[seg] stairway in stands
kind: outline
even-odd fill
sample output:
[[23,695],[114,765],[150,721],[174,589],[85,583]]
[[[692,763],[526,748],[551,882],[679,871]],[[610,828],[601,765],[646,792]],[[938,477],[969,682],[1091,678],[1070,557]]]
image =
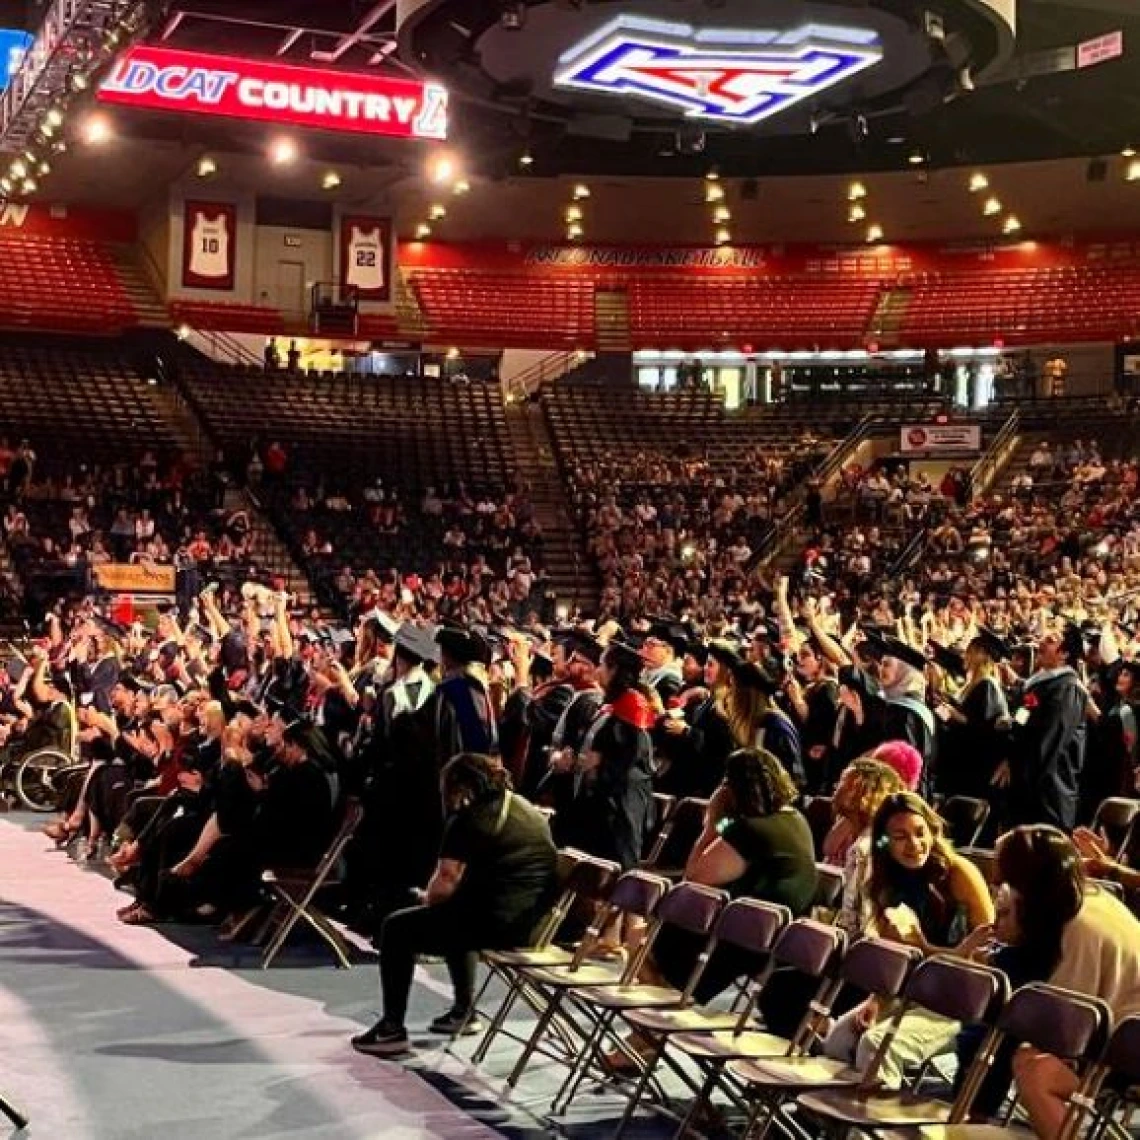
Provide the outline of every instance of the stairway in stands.
[[595,292],[594,299],[596,334],[596,343],[599,353],[614,352],[628,352],[631,348],[628,293],[624,290],[611,290],[598,288]]
[[545,562],[550,578],[549,588],[555,593],[560,603],[578,607],[585,613],[596,612],[599,597],[597,580],[578,531],[570,515],[563,484],[556,465],[552,441],[541,406],[536,403],[516,403],[507,406],[506,420],[520,477],[529,487],[537,521],[543,532]]
[[140,327],[169,329],[171,325],[171,314],[156,292],[149,278],[136,259],[134,249],[126,246],[113,246],[112,250],[120,282],[124,292],[132,304]]
[[889,348],[897,346],[900,341],[900,332],[913,295],[913,290],[908,287],[894,287],[885,289],[880,296],[868,327],[868,338],[878,341],[881,347]]

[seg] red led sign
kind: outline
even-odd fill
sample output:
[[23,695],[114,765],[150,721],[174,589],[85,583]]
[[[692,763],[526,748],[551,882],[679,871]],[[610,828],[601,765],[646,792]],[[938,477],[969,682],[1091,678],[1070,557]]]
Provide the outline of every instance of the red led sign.
[[363,74],[284,65],[276,63],[139,45],[124,53],[98,91],[100,102],[156,110],[214,115],[341,132],[354,132],[415,139],[442,139],[446,137],[448,92],[437,84]]

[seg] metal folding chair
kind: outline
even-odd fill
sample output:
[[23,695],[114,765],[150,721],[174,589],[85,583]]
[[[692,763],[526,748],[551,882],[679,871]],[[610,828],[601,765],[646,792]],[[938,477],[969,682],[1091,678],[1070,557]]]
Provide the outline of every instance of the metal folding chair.
[[520,998],[526,1000],[529,996],[522,973],[525,967],[565,965],[573,960],[574,952],[554,944],[556,934],[577,903],[584,901],[596,903],[608,895],[621,871],[619,865],[573,849],[559,851],[559,879],[563,889],[536,932],[533,945],[525,948],[483,951],[480,958],[487,968],[486,977],[473,1005],[472,1017],[493,979],[499,977],[507,988],[472,1059],[473,1064],[482,1064],[496,1036],[503,1030],[508,1016]]
[[[653,1043],[653,1054],[643,1059],[641,1076],[630,1094],[624,1114],[614,1134],[615,1140],[621,1136],[637,1108],[657,1065],[667,1059],[666,1050],[672,1037],[681,1033],[713,1032],[733,1028],[739,1021],[739,1014],[703,1010],[690,1003],[678,1008],[648,1007],[622,1011],[622,1016],[641,1039]],[[769,955],[778,937],[792,919],[787,908],[755,899],[742,898],[730,902],[721,913],[716,925],[710,957],[721,947],[730,947],[754,955]],[[678,1065],[673,1070],[686,1081],[688,1077]]]
[[946,955],[937,955],[920,963],[907,983],[903,998],[866,1072],[855,1087],[822,1089],[801,1094],[796,1101],[798,1109],[827,1124],[875,1132],[892,1128],[961,1123],[966,1119],[984,1071],[983,1059],[977,1058],[953,1103],[923,1096],[909,1090],[885,1090],[877,1087],[879,1071],[907,1013],[920,1008],[966,1026],[993,1025],[1009,997],[1009,983],[1003,971]]
[[812,903],[811,913],[822,920],[831,921],[838,911],[842,900],[844,885],[843,870],[830,864],[816,863],[817,881],[816,890]]
[[1130,1119],[1140,1107],[1140,1015],[1131,1015],[1120,1022],[1113,1031],[1103,1058],[1089,1089],[1083,1098],[1079,1095],[1073,1098],[1077,1110],[1089,1110],[1094,1117],[1092,1135],[1098,1137],[1111,1133],[1120,1140],[1128,1140],[1132,1133]]
[[[644,946],[643,960],[647,957],[659,932],[666,927],[673,927],[706,940],[683,989],[641,982],[636,976],[614,985],[573,987],[566,993],[571,1008],[584,1014],[588,1028],[583,1034],[583,1046],[552,1103],[552,1114],[558,1115],[565,1110],[586,1075],[598,1060],[608,1039],[620,1048],[624,1045],[613,1031],[618,1018],[635,1010],[690,1009],[694,1004],[693,994],[715,946],[715,925],[729,899],[726,892],[691,882],[677,884],[661,901],[655,915],[657,921]],[[639,1098],[645,1087],[644,1079],[639,1086]]]
[[270,966],[298,922],[302,920],[314,930],[332,950],[339,967],[349,968],[350,944],[317,906],[315,900],[319,890],[339,883],[341,858],[363,817],[363,806],[357,798],[349,797],[345,802],[340,825],[332,841],[316,867],[311,869],[270,869],[263,872],[262,883],[272,894],[275,904],[267,926],[276,929],[264,951],[261,964],[263,970]]
[[[632,871],[620,876],[609,898],[575,952],[571,961],[564,965],[520,968],[520,979],[534,995],[542,1011],[507,1080],[509,1088],[515,1086],[555,1021],[573,1031],[563,1013],[564,998],[574,987],[631,984],[638,975],[649,949],[649,942],[659,920],[654,917],[658,905],[671,887],[667,879],[644,871]],[[647,920],[646,936],[638,950],[622,963],[589,961],[589,954],[608,925],[627,916]]]
[[674,809],[663,825],[651,850],[642,863],[643,868],[671,878],[680,879],[689,855],[702,830],[709,801],[689,796],[677,802]]
[[1126,797],[1109,797],[1100,804],[1096,812],[1092,825],[1093,830],[1103,835],[1108,843],[1110,856],[1118,859],[1128,847],[1132,832],[1140,815],[1140,800]]
[[937,810],[946,825],[946,835],[956,848],[974,847],[981,836],[990,814],[990,804],[983,799],[967,796],[955,795],[947,798]]

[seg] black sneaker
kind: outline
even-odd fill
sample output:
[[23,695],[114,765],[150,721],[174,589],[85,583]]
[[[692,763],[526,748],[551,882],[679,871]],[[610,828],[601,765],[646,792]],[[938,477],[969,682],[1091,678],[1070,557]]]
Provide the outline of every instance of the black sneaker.
[[407,1052],[410,1047],[406,1030],[401,1027],[393,1027],[382,1020],[364,1033],[351,1038],[352,1047],[358,1052],[374,1056],[383,1057],[395,1056]]
[[484,1024],[478,1014],[470,1015],[465,1011],[457,1009],[452,1009],[434,1020],[429,1027],[429,1032],[450,1036],[472,1036],[481,1033],[484,1028]]

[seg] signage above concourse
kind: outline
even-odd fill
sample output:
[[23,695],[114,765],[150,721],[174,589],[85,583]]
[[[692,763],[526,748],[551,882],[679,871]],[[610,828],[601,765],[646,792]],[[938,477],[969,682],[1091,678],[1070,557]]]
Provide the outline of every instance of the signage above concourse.
[[808,24],[790,31],[700,28],[625,15],[616,18],[561,56],[554,86],[637,97],[675,108],[687,117],[743,125],[756,124],[845,81],[883,61],[883,49],[874,30]]
[[151,110],[212,115],[337,132],[352,132],[408,139],[445,139],[448,125],[448,92],[439,84],[284,64],[141,45],[129,49],[117,62],[97,93],[100,102]]

